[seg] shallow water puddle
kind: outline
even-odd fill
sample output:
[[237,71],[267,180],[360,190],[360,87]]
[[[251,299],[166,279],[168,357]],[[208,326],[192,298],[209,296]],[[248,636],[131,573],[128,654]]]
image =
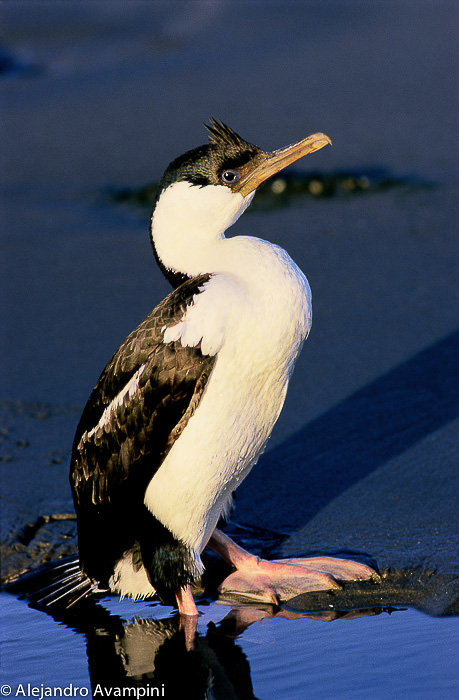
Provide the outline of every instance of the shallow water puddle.
[[433,618],[410,608],[352,618],[340,618],[330,622],[308,616],[295,619],[264,617],[269,612],[242,606],[234,612],[229,606],[214,603],[201,605],[197,639],[191,652],[185,649],[186,631],[168,607],[106,598],[91,609],[90,614],[59,622],[8,594],[0,594],[3,637],[2,684],[8,684],[14,697],[55,695],[66,689],[67,696],[91,697],[91,684],[96,697],[106,697],[106,687],[120,688],[119,695],[129,697],[128,688],[135,688],[139,698],[150,684],[150,697],[235,699],[248,698],[293,700],[335,698],[346,700],[403,698],[408,700],[455,699],[458,695],[457,655],[459,647],[459,628],[456,618]]
[[367,700],[371,697],[380,700],[394,698],[429,700],[435,697],[447,700],[457,698],[459,687],[457,660],[459,631],[456,619],[433,619],[412,609],[376,617],[367,617],[351,620],[337,620],[332,623],[304,620],[290,621],[272,620],[276,640],[274,649],[267,646],[250,648],[250,642],[240,639],[241,647],[249,655],[255,695],[266,700],[282,697],[315,700],[327,698],[342,698],[348,700]]

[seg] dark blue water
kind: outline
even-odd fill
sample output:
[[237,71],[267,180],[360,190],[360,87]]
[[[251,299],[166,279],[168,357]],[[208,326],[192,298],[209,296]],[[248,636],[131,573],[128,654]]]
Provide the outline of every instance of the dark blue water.
[[[253,686],[253,697],[263,700],[320,700],[331,698],[343,700],[393,699],[416,700],[456,700],[459,690],[457,660],[459,648],[459,627],[457,618],[432,618],[412,609],[396,610],[392,612],[328,622],[308,617],[297,619],[272,618],[253,623],[234,639],[226,633],[219,638],[217,632],[231,609],[225,605],[211,604],[200,608],[201,615],[198,625],[199,652],[191,652],[192,663],[198,664],[203,657],[212,671],[214,687],[212,698],[252,697],[244,694],[232,694],[235,676],[245,688]],[[4,645],[2,663],[2,684],[10,684],[13,698],[21,695],[21,685],[56,688],[79,687],[82,691],[74,691],[77,697],[91,695],[88,663],[94,639],[76,631],[6,594],[0,596]],[[160,673],[159,663],[166,663],[164,651],[173,641],[173,632],[167,626],[172,619],[170,608],[158,605],[106,599],[101,604],[109,614],[105,629],[98,628],[99,640],[106,641],[112,633],[114,658],[121,659],[130,674],[156,667],[156,673]],[[136,630],[141,643],[136,646],[134,634],[114,635],[109,625],[121,619],[124,630]],[[167,673],[158,687],[164,688],[164,698],[176,698],[174,689],[167,682]],[[191,698],[195,690],[191,673],[189,689]],[[188,653],[177,647],[170,654]],[[150,621],[155,634],[153,643],[150,631]],[[116,673],[112,672],[111,678],[116,688]],[[184,669],[175,667],[175,673],[185,673]],[[154,625],[167,625],[158,631]],[[224,665],[220,653],[224,647]],[[154,676],[149,682],[155,687]]]

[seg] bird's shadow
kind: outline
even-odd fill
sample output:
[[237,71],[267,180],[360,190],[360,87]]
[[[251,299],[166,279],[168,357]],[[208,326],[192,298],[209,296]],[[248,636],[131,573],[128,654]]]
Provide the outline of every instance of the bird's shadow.
[[[304,427],[282,444],[265,454],[238,491],[236,517],[238,521],[253,524],[261,523],[274,531],[292,532],[309,521],[330,502],[350,487],[393,458],[407,450],[423,438],[446,425],[459,415],[459,375],[457,368],[459,353],[459,332],[453,332],[356,392]],[[274,492],[276,507],[272,507]]]

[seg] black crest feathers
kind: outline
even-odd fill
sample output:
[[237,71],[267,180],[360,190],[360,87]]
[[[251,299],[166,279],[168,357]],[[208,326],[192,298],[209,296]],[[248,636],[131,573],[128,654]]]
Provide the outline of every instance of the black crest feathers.
[[249,144],[233,130],[222,122],[211,118],[210,121],[210,125],[204,124],[205,127],[209,133],[210,142],[216,146],[220,146],[232,147],[238,149],[247,149],[247,146],[253,146]]

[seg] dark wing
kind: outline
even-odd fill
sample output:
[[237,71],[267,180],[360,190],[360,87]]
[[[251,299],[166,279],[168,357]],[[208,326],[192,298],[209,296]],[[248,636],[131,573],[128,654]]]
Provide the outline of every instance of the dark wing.
[[114,522],[124,521],[122,548],[130,546],[133,534],[128,532],[128,525],[136,509],[141,508],[146,487],[198,405],[216,358],[202,355],[200,347],[184,347],[178,342],[163,344],[164,329],[180,321],[193,297],[200,292],[200,288],[209,278],[208,274],[184,282],[156,307],[118,349],[103,372],[84,410],[77,429],[72,452],[70,477],[79,524],[80,555],[84,565],[85,550],[91,548],[91,536],[96,537],[95,529],[99,533],[101,547],[106,535],[115,539]]

